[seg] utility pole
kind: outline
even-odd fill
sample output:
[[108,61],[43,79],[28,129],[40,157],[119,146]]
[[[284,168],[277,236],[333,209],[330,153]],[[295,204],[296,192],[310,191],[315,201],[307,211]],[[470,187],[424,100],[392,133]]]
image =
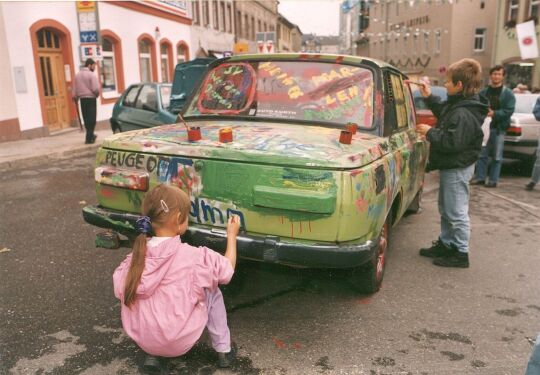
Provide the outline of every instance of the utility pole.
[[384,6],[385,18],[385,23],[384,44],[384,61],[387,62],[388,60],[388,40],[389,26],[388,22],[389,18],[389,4],[390,0],[385,0]]

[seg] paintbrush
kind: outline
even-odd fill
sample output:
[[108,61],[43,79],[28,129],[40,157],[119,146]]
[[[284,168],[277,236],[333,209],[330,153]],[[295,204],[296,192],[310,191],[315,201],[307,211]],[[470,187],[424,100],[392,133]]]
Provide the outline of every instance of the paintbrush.
[[424,86],[427,85],[423,82],[410,80],[407,80],[403,81],[407,84],[412,84],[420,86]]
[[189,132],[190,128],[184,119],[181,115],[182,114],[178,113],[177,118],[181,120],[183,124],[186,128],[187,132],[188,130]]

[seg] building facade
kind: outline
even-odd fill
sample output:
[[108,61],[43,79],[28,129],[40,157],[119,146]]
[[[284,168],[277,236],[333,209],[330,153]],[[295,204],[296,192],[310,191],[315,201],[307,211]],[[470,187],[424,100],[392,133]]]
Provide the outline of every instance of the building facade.
[[[3,99],[0,104],[0,141],[45,136],[77,125],[78,120],[77,109],[71,97],[71,89],[74,77],[83,63],[77,7],[76,2],[0,2],[0,46],[3,52],[0,56],[3,68],[0,77],[0,87]],[[176,61],[189,60],[192,53],[190,27],[192,22],[187,10],[187,1],[134,2],[96,2],[102,53],[97,72],[103,91],[98,99],[97,121],[105,121],[110,118],[114,103],[128,85],[143,81],[171,81]]]
[[257,42],[257,33],[269,33],[265,35],[271,35],[272,31],[274,36],[272,43],[277,46],[276,34],[278,11],[278,0],[255,0],[253,1],[234,1],[235,9],[234,13],[236,38],[235,53],[259,53],[259,45]]
[[532,20],[536,23],[535,31],[537,40],[540,41],[540,0],[500,0],[497,15],[497,25],[494,50],[492,63],[505,65],[506,75],[506,82],[509,87],[514,88],[518,83],[525,84],[531,89],[540,89],[540,64],[538,58],[534,59],[523,60],[520,56],[519,48],[516,30],[516,24]]
[[276,35],[277,37],[277,52],[286,53],[295,52],[299,52],[301,47],[302,37],[302,33],[299,27],[291,22],[281,14],[278,14]]
[[195,49],[195,56],[200,57],[213,56],[218,58],[232,52],[234,46],[235,40],[234,1],[230,0],[194,0],[189,2],[193,21],[191,33],[192,37],[192,44]]
[[[357,48],[355,54],[368,56],[388,62],[411,76],[428,76],[433,84],[441,85],[444,81],[448,66],[461,58],[470,57],[479,61],[483,69],[484,79],[486,83],[492,60],[493,44],[495,36],[498,1],[475,0],[461,1],[440,0],[424,1],[375,0],[367,2],[360,1],[356,7],[358,11],[355,17],[357,29],[353,31]],[[362,21],[369,18],[369,22]]]

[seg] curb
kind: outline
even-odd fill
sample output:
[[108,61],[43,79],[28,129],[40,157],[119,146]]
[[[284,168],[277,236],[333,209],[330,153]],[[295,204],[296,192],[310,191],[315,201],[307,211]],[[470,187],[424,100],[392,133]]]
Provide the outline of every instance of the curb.
[[38,166],[50,161],[64,159],[68,157],[77,156],[83,157],[88,156],[94,156],[101,144],[95,144],[93,145],[85,146],[78,148],[74,148],[43,155],[37,155],[4,162],[0,162],[0,172],[5,172],[34,166]]

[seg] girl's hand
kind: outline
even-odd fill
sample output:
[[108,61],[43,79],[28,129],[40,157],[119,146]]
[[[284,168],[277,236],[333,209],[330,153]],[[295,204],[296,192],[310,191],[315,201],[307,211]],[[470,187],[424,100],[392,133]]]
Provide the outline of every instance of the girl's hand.
[[236,237],[238,234],[240,227],[240,218],[236,215],[231,215],[228,220],[227,229],[227,237],[232,236]]

